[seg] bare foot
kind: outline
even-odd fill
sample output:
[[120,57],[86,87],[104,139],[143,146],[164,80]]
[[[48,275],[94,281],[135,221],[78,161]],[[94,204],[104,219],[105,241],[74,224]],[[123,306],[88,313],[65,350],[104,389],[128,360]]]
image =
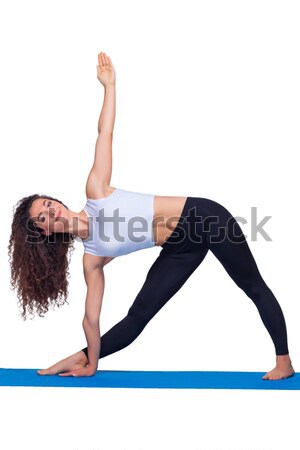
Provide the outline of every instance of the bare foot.
[[272,370],[271,371],[266,373],[262,378],[262,379],[273,380],[277,380],[287,378],[293,376],[295,372],[291,363],[291,361],[289,355],[277,355],[276,358],[276,367]]
[[40,375],[53,375],[67,371],[69,371],[73,369],[82,367],[86,367],[88,360],[84,352],[82,350],[62,360],[46,369],[39,370],[36,372]]

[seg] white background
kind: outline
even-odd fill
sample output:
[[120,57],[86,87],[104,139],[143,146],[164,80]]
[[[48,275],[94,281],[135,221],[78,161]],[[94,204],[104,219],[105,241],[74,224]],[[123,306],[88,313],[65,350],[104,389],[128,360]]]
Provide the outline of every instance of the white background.
[[[103,88],[96,76],[97,54],[103,50],[111,57],[117,76],[117,107],[114,133],[112,186],[139,192],[212,198],[227,207],[234,216],[242,216],[249,222],[242,227],[262,275],[280,303],[286,319],[290,353],[295,370],[299,372],[299,231],[298,170],[297,159],[299,148],[299,16],[300,9],[297,1],[126,1],[96,1],[80,2],[74,1],[9,1],[0,9],[1,75],[0,91],[1,101],[1,238],[0,367],[21,368],[44,368],[86,346],[85,338],[81,323],[84,309],[85,287],[82,271],[83,244],[78,240],[71,259],[68,304],[26,322],[21,319],[16,293],[10,290],[10,271],[7,252],[13,207],[20,198],[36,193],[58,197],[73,211],[81,211],[85,202],[85,183],[93,161],[98,121],[103,99]],[[1,388],[2,439],[6,442],[5,448],[110,449],[256,449],[299,448],[294,411],[300,395],[294,391],[259,391]],[[210,252],[201,265],[181,289],[147,326],[138,339],[127,348],[100,361],[98,370],[172,370],[269,371],[275,366],[275,353],[273,344],[252,302],[234,283]],[[114,259],[105,269],[106,283],[101,319],[102,334],[124,317],[142,285],[148,270],[162,249],[155,247]],[[267,242],[260,234],[255,242],[250,239],[251,207],[257,207],[259,221],[268,215],[272,216],[264,228],[273,241]]]

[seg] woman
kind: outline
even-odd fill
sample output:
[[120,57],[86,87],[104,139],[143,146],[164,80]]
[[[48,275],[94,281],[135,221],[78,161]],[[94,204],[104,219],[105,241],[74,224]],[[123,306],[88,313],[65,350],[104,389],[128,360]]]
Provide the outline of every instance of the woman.
[[[115,72],[111,59],[102,51],[98,56],[97,76],[105,89],[104,101],[98,124],[98,136],[96,144],[94,163],[87,179],[86,190],[87,201],[83,210],[77,213],[70,210],[60,201],[49,196],[36,194],[20,200],[14,216],[9,246],[11,261],[11,285],[18,288],[18,297],[23,307],[23,317],[36,308],[39,315],[46,312],[51,303],[62,304],[62,297],[67,295],[68,251],[73,249],[73,241],[76,236],[81,238],[84,246],[83,265],[87,291],[83,326],[88,346],[80,351],[44,370],[37,371],[39,375],[56,374],[63,376],[92,376],[97,371],[98,360],[127,346],[140,334],[148,322],[179,289],[201,263],[209,250],[215,255],[233,280],[255,304],[275,346],[276,358],[276,367],[264,375],[263,379],[280,379],[292,376],[294,372],[289,355],[285,320],[280,305],[262,278],[242,231],[237,222],[226,208],[212,200],[195,197],[159,196],[128,191],[110,186],[112,167],[112,143],[115,114]],[[149,271],[144,283],[126,317],[118,323],[100,338],[99,320],[104,289],[104,267],[116,257],[157,245],[163,247]],[[138,229],[131,227],[137,221]]]

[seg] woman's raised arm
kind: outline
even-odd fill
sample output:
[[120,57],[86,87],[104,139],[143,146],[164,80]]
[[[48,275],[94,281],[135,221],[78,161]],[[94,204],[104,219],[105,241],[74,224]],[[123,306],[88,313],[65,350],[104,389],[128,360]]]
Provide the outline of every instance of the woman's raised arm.
[[115,70],[109,57],[105,53],[101,52],[98,56],[97,77],[104,87],[104,97],[103,104],[98,123],[98,136],[95,148],[95,156],[93,165],[87,180],[86,189],[86,194],[88,198],[100,189],[110,185],[112,170],[112,149],[113,131],[115,119],[116,103]]
[[105,89],[103,107],[99,117],[98,126],[98,134],[101,131],[105,131],[109,133],[113,133],[114,124],[115,118],[115,93],[116,79],[115,70],[111,61],[111,60],[105,53],[101,52],[98,56],[97,77]]

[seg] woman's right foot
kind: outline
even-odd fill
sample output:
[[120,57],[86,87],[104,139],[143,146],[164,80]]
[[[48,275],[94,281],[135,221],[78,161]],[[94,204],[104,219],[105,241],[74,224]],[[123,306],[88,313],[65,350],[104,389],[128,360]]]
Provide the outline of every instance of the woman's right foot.
[[277,380],[287,378],[293,376],[295,372],[294,368],[293,368],[289,354],[285,354],[287,355],[277,355],[276,358],[276,367],[272,370],[271,371],[266,373],[262,378],[262,379],[273,380]]
[[82,367],[86,367],[87,363],[88,363],[88,359],[83,351],[82,350],[66,358],[62,359],[62,360],[46,369],[41,369],[36,372],[40,375],[54,375],[77,368]]

